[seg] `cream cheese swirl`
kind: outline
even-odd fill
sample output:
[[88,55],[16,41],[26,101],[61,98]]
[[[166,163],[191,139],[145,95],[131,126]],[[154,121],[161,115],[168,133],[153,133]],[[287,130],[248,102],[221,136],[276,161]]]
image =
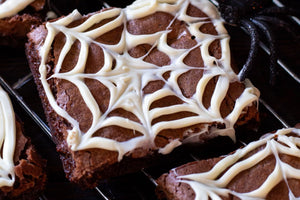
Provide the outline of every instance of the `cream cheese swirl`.
[[[247,83],[242,95],[237,99],[233,111],[225,118],[221,118],[220,106],[228,90],[230,83],[239,80],[231,68],[229,44],[229,37],[223,25],[223,21],[220,17],[215,7],[207,0],[177,0],[140,0],[135,2],[130,6],[124,9],[114,8],[94,14],[81,24],[71,28],[67,27],[70,23],[82,18],[81,14],[76,10],[69,15],[54,22],[48,22],[46,26],[48,33],[43,45],[39,50],[41,61],[39,69],[41,82],[49,102],[54,111],[69,122],[73,126],[72,130],[68,130],[67,144],[74,151],[92,148],[99,148],[118,152],[120,161],[123,155],[137,148],[148,146],[155,149],[154,139],[161,130],[181,128],[203,123],[219,122],[226,125],[226,130],[215,132],[220,135],[227,135],[235,139],[233,126],[244,109],[258,100],[259,91],[251,85]],[[176,19],[185,21],[188,31],[195,36],[195,40],[199,44],[189,49],[175,49],[167,44],[167,36],[170,30],[163,30],[152,34],[136,35],[131,34],[126,28],[126,21],[150,15],[158,11],[171,14]],[[49,85],[48,80],[53,78],[67,80],[76,86],[93,117],[92,124],[86,133],[80,130],[80,124],[68,112],[58,105]],[[190,98],[185,97],[179,87],[177,80],[184,73],[192,69],[199,69],[185,64],[184,59],[194,48],[201,48],[205,72],[197,85],[196,93]],[[166,54],[171,60],[170,64],[160,67],[144,61],[146,55],[139,58],[132,58],[127,51],[140,44],[149,44]],[[121,142],[106,138],[92,136],[97,130],[110,126],[117,126],[142,133],[142,136],[136,137],[127,141]],[[98,104],[85,83],[85,79],[97,80],[107,87],[110,93],[110,100],[108,108],[104,113],[101,112]],[[104,55],[104,65],[99,71],[93,74],[84,73],[90,44],[95,44],[102,48]],[[52,76],[47,78],[48,67],[47,62],[47,57],[51,49],[55,36],[59,33],[64,33],[66,40],[61,51]],[[60,72],[65,58],[76,40],[80,42],[80,52],[76,66],[68,72]],[[110,45],[98,42],[94,39],[122,25],[125,26],[118,44]],[[206,85],[213,78],[219,76],[212,98],[210,108],[206,109],[203,104],[202,99]],[[151,104],[157,100],[173,95],[177,96],[184,104],[175,105],[159,108],[150,109]],[[152,120],[160,116],[172,114],[179,112],[192,112],[197,115],[186,118],[151,124]],[[143,89],[150,81],[161,80],[166,83],[164,87],[151,94],[143,95]],[[119,108],[132,112],[141,123],[117,116],[109,116],[110,112]],[[208,49],[211,43],[216,39],[220,41],[222,57],[218,59],[210,55]],[[190,3],[205,12],[208,17],[194,17],[187,15],[186,11]],[[203,34],[198,28],[209,21],[211,21],[218,33],[217,35]],[[158,150],[162,153],[168,153],[181,144],[177,139],[165,147]],[[99,27],[93,29],[89,28],[105,19],[112,19],[111,21]],[[169,79],[165,80],[162,74],[171,71]]]
[[16,132],[15,117],[12,105],[10,101],[9,97],[5,91],[0,87],[0,146],[1,151],[2,151],[0,155],[0,187],[7,186],[11,186],[13,185],[15,180],[14,165],[13,156],[14,156],[16,137]]
[[17,13],[21,11],[25,8],[30,4],[36,0],[6,0],[6,1],[0,4],[0,19],[13,16],[17,14]]

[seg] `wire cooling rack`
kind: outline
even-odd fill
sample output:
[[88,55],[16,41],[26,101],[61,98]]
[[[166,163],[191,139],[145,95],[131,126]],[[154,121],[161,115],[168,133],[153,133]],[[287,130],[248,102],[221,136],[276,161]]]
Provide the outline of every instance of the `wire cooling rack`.
[[[255,85],[261,90],[262,96],[260,99],[260,110],[262,114],[262,127],[259,132],[261,133],[283,127],[291,127],[300,121],[300,81],[299,77],[300,59],[296,56],[292,57],[282,54],[278,62],[278,67],[281,67],[280,74],[279,85],[272,87],[267,84],[267,80],[263,83],[264,75],[258,70],[257,74],[252,75],[251,79]],[[61,199],[62,193],[76,191],[75,194],[69,194],[68,198],[64,197],[64,199],[102,199],[108,200],[119,199],[156,199],[154,192],[156,185],[155,179],[161,174],[168,171],[172,167],[180,164],[174,163],[170,165],[160,165],[152,168],[144,169],[137,173],[102,181],[94,190],[83,191],[75,186],[68,186],[66,190],[64,185],[53,186],[58,188],[53,190],[57,192],[57,197],[46,190],[44,195],[40,196],[39,200]],[[21,108],[17,114],[23,111],[27,112],[26,116],[32,121],[39,126],[40,130],[45,134],[46,142],[51,143],[52,140],[49,127],[46,124],[40,104],[32,100],[38,98],[37,95],[33,96],[27,92],[32,91],[37,94],[31,74],[27,68],[17,80],[10,74],[13,70],[6,73],[1,72],[0,83],[5,90],[10,94],[12,98]],[[236,42],[232,36],[232,43],[231,48],[235,57],[239,58],[237,64],[241,64],[248,51],[240,51],[241,46],[241,40],[247,40],[248,36],[245,33],[234,30],[230,34],[242,36]],[[270,54],[267,46],[262,42],[260,42],[260,67],[267,64],[265,57]],[[203,158],[196,154],[189,154],[186,159],[190,161]],[[300,20],[296,17],[291,18],[295,25],[300,27]],[[26,62],[23,56],[16,65],[24,65]],[[280,7],[285,5],[277,0],[273,0],[274,4]],[[286,38],[283,38],[284,46],[286,43]],[[107,7],[109,6],[106,2],[104,5]],[[181,164],[187,161],[180,161]],[[55,162],[59,162],[56,157]],[[84,195],[77,196],[79,193]],[[283,35],[280,31],[278,34]],[[5,77],[9,81],[4,80]],[[211,1],[216,4],[216,1]]]

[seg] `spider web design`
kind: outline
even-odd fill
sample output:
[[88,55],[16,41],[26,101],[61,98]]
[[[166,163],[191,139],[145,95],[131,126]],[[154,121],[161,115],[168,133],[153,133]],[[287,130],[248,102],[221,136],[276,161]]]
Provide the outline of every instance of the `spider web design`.
[[8,96],[0,86],[0,145],[1,149],[0,164],[0,186],[11,186],[13,185],[15,180],[14,167],[13,156],[14,154],[16,129],[15,124],[15,118],[13,109],[10,100]]
[[[79,150],[89,148],[99,148],[119,152],[119,161],[124,154],[138,147],[153,146],[155,137],[161,130],[180,128],[202,123],[218,122],[225,123],[228,129],[232,128],[242,110],[253,102],[257,100],[257,91],[252,87],[248,86],[237,100],[234,109],[224,120],[220,115],[220,106],[227,92],[230,82],[238,79],[231,69],[228,53],[228,36],[219,18],[212,19],[219,32],[219,36],[200,33],[199,28],[202,24],[207,23],[207,18],[192,17],[185,14],[190,1],[137,1],[137,3],[123,10],[115,8],[95,14],[82,23],[72,28],[67,27],[71,22],[83,18],[76,10],[71,14],[55,22],[45,24],[48,32],[45,42],[40,50],[40,54],[42,59],[40,67],[41,81],[50,104],[57,114],[63,117],[72,125],[73,129],[68,131],[67,141],[72,150]],[[191,49],[174,49],[167,45],[166,41],[169,31],[168,29],[151,34],[133,35],[126,30],[126,23],[128,18],[134,18],[145,13],[145,4],[158,11],[169,12],[175,16],[171,24],[175,19],[184,20],[187,24],[189,31],[199,39],[198,44]],[[80,129],[79,123],[58,105],[47,81],[54,78],[66,80],[74,84],[78,89],[85,103],[92,114],[93,118],[92,124],[87,132],[83,133]],[[183,59],[195,48],[201,48],[202,55],[205,67],[205,72],[197,85],[196,93],[190,99],[184,96],[177,82],[179,76],[192,69],[200,69],[184,64]],[[92,136],[101,127],[118,126],[141,133],[143,135],[123,142],[118,142],[108,138]],[[110,99],[108,108],[103,114],[100,110],[99,106],[84,81],[86,78],[96,80],[108,88],[110,93]],[[59,33],[63,33],[67,39],[60,53],[53,75],[47,79],[47,69],[46,60],[55,36]],[[95,44],[102,48],[104,56],[104,65],[97,73],[84,73],[90,44]],[[76,40],[80,42],[80,52],[76,66],[68,72],[60,73],[62,64],[67,54]],[[154,47],[170,56],[171,64],[160,67],[144,61],[144,59]],[[95,41],[98,37],[122,25],[124,26],[120,41],[114,45],[105,44]],[[210,109],[206,109],[202,102],[202,96],[207,83],[215,76],[219,77],[212,97]],[[157,117],[184,111],[188,111],[197,115],[174,120],[164,121],[151,125],[151,121]],[[177,97],[184,103],[169,106],[150,109],[151,104],[157,100],[172,95]],[[127,50],[144,42],[153,46],[143,57],[134,58],[129,55]],[[208,48],[215,39],[219,39],[222,47],[222,58],[218,60],[209,55]],[[158,80],[165,82],[165,86],[151,94],[143,95],[143,88],[151,81]],[[132,113],[138,118],[139,122],[117,116],[109,116],[109,113],[117,108],[121,108]],[[182,143],[176,139],[165,149],[160,149],[161,153],[167,153],[169,147],[174,148]],[[90,30],[92,26],[106,19],[112,19],[111,21],[97,28]],[[171,71],[168,81],[163,78],[163,74]],[[230,130],[227,134],[234,138],[234,133]],[[208,5],[208,1],[203,1],[203,7]],[[215,9],[210,5],[210,9]]]
[[[286,185],[289,191],[289,199],[300,199],[295,197],[289,184],[288,179],[295,179],[300,180],[300,165],[299,161],[294,163],[290,161],[292,164],[285,162],[281,156],[284,155],[292,156],[296,159],[300,160],[300,129],[283,129],[278,131],[274,134],[267,134],[261,139],[255,142],[249,144],[243,148],[236,151],[234,154],[227,156],[218,162],[210,171],[202,173],[186,175],[177,177],[184,180],[179,180],[190,185],[196,193],[196,199],[217,199],[221,199],[221,196],[226,197],[230,194],[241,199],[265,199],[270,191],[276,186],[283,181]],[[275,160],[275,165],[273,169],[262,184],[257,188],[251,191],[243,193],[232,190],[227,188],[230,182],[239,174],[256,166],[265,159],[271,156],[274,156]],[[259,151],[248,157],[246,155],[259,148]],[[243,184],[252,184],[250,182]]]

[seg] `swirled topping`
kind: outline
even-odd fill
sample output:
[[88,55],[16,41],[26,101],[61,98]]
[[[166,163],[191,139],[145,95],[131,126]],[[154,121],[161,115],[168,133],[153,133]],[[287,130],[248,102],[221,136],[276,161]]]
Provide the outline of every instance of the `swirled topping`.
[[[243,148],[238,150],[234,153],[225,157],[215,164],[211,170],[201,173],[196,173],[177,177],[179,181],[189,184],[196,194],[195,199],[220,199],[223,197],[234,196],[240,199],[272,199],[279,193],[286,194],[285,199],[298,199],[300,196],[299,190],[300,176],[300,129],[282,129],[273,134],[268,134],[264,136],[259,140],[251,143]],[[278,188],[287,188],[288,193],[283,189]]]
[[16,131],[15,121],[15,117],[12,105],[10,101],[9,97],[5,91],[0,87],[0,145],[1,149],[0,160],[0,187],[7,186],[11,186],[13,185],[15,180],[14,165],[13,157],[15,149]]
[[[248,83],[239,88],[239,95],[233,98],[232,109],[225,113],[221,108],[228,96],[228,91],[240,84],[230,65],[229,37],[215,8],[207,0],[177,0],[145,0],[139,0],[124,9],[113,8],[89,15],[84,17],[76,10],[69,15],[54,22],[46,23],[47,35],[39,51],[41,59],[39,70],[41,82],[49,102],[54,111],[69,123],[66,140],[70,148],[74,151],[92,148],[98,148],[119,152],[119,161],[127,153],[137,148],[156,149],[163,153],[168,153],[183,142],[182,138],[168,139],[166,144],[157,144],[155,140],[159,135],[167,139],[176,130],[184,131],[185,141],[192,142],[199,140],[201,134],[211,131],[218,135],[227,135],[234,138],[234,125],[244,110],[258,100],[259,92]],[[54,56],[55,69],[49,70],[48,61],[52,51]],[[214,123],[223,124],[226,128],[209,129],[208,124]],[[48,81],[55,81],[56,90],[54,94]],[[205,94],[210,92],[210,100]]]
[[30,4],[36,0],[6,0],[3,2],[2,0],[0,6],[0,19],[13,16],[17,14],[17,13],[21,11],[25,8]]

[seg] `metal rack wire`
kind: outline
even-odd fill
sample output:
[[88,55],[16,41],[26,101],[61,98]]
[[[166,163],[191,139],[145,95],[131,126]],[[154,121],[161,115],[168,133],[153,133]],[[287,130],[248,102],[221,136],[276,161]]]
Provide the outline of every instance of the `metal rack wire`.
[[[10,93],[10,94],[20,105],[32,119],[51,140],[51,135],[49,127],[46,124],[26,103],[23,99],[22,96],[17,93],[16,90],[22,88],[27,82],[32,81],[32,74],[28,74],[20,79],[10,87],[10,86],[0,75],[0,83],[6,91]],[[284,119],[264,100],[260,98],[260,102],[269,113],[281,123],[283,127],[290,127],[290,124]],[[292,78],[296,81],[296,84],[300,84],[300,80],[298,75],[292,71],[290,67],[285,64],[282,60],[278,60],[278,65]],[[145,169],[142,169],[141,172],[155,187],[156,185],[155,179],[152,174]],[[100,198],[107,200],[113,199],[106,194],[100,187],[96,187],[95,190],[99,194]],[[261,41],[260,45],[263,50],[269,55],[269,49]],[[273,0],[274,4],[280,7],[284,5],[278,0]],[[300,19],[293,17],[292,20],[300,26]],[[43,200],[47,200],[47,196],[43,195],[38,199]],[[107,4],[103,4],[107,7],[110,6]],[[212,2],[216,4],[216,1],[212,0]]]

